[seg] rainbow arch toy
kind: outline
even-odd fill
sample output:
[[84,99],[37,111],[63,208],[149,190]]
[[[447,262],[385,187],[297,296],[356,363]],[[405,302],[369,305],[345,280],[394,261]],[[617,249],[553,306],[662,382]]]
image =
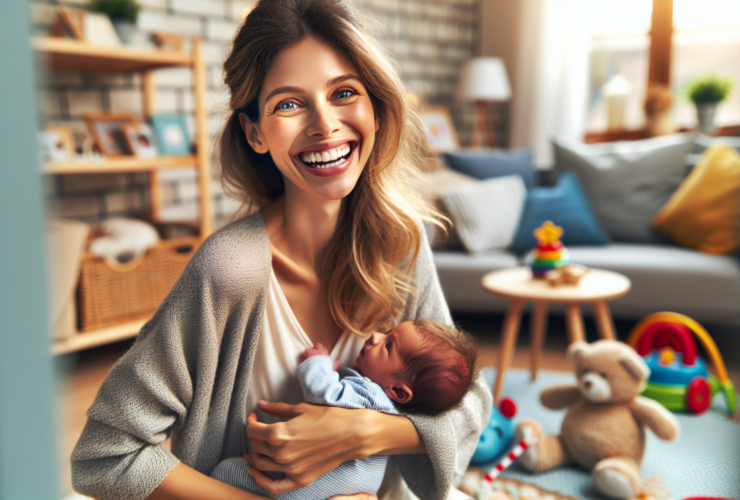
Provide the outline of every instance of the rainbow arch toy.
[[[723,393],[729,413],[733,414],[737,409],[737,392],[728,377],[726,367],[715,343],[706,330],[696,321],[682,314],[671,312],[658,312],[643,318],[631,331],[627,343],[641,355],[650,368],[651,372],[650,378],[642,395],[655,400],[671,411],[689,411],[696,414],[702,413],[708,409],[715,395],[719,392]],[[694,338],[698,338],[704,347],[715,369],[717,376],[710,376],[702,359],[698,357]]]

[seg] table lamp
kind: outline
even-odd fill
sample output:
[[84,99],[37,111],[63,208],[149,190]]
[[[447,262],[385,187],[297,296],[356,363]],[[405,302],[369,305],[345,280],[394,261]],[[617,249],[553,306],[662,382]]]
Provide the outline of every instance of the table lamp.
[[510,98],[511,92],[504,64],[500,58],[484,57],[470,59],[463,67],[458,84],[456,94],[456,99],[462,101],[474,101],[476,106],[476,116],[472,134],[471,147],[495,146],[495,138],[493,132],[487,130],[487,114],[489,102],[504,101]]

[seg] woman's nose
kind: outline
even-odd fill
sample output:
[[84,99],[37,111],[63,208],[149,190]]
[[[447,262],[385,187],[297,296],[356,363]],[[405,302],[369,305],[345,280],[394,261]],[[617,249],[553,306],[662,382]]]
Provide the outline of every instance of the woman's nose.
[[332,107],[329,103],[323,103],[316,106],[315,107],[311,117],[311,121],[308,132],[308,135],[312,136],[317,135],[327,137],[331,136],[342,128],[341,122],[337,117]]

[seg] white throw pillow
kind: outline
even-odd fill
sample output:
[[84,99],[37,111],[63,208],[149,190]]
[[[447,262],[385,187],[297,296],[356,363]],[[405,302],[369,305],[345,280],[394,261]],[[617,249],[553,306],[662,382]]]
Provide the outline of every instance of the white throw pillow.
[[519,221],[526,197],[526,188],[520,176],[514,175],[480,181],[455,190],[446,191],[439,194],[440,199],[451,217],[457,232],[467,251],[472,253],[507,247],[512,243]]

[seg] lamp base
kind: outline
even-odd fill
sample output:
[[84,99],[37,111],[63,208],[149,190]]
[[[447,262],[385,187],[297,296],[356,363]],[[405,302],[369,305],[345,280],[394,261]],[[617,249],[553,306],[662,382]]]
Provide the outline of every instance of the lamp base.
[[488,110],[489,102],[487,101],[477,100],[479,101],[475,101],[476,112],[476,116],[471,138],[471,148],[495,147],[495,135],[493,131],[488,131]]

